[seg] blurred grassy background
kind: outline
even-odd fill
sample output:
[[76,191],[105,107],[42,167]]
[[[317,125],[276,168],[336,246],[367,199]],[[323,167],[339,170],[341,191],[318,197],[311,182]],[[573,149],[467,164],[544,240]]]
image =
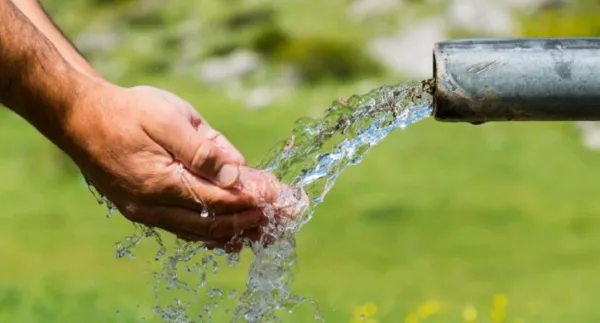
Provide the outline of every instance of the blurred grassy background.
[[[300,261],[294,291],[317,300],[327,322],[352,322],[360,310],[378,322],[565,322],[595,322],[600,319],[596,298],[600,296],[600,201],[600,152],[585,149],[573,123],[488,124],[480,126],[440,124],[429,120],[395,133],[372,150],[361,165],[346,171],[300,235],[298,245]],[[346,18],[346,1],[320,0],[258,1],[215,1],[51,0],[44,2],[57,21],[107,77],[123,85],[150,84],[168,89],[193,103],[210,122],[228,136],[254,165],[275,142],[286,137],[293,121],[300,116],[316,116],[335,98],[367,90],[370,85],[393,83],[411,78],[392,74],[361,51],[368,39],[398,28],[407,28],[423,17],[444,13],[445,1],[405,1],[405,6],[375,19],[358,21]],[[117,215],[108,221],[70,162],[27,124],[6,110],[0,110],[0,271],[0,322],[158,322],[153,312],[152,271],[158,267],[152,260],[158,247],[150,242],[138,247],[136,260],[116,260],[113,244],[133,232],[132,225]],[[241,88],[263,84],[291,65],[302,80],[280,97],[254,110],[224,87],[206,85],[188,71],[193,65],[243,48],[259,53],[265,62],[257,73],[243,79]],[[596,36],[600,31],[595,1],[585,0],[562,7],[550,6],[532,13],[512,13],[518,21],[517,36]],[[245,270],[219,274],[219,285],[242,288]],[[306,322],[311,320],[302,310],[286,319],[291,322]],[[505,296],[508,300],[508,315],[501,314]],[[107,39],[118,33],[121,38],[117,45]]]

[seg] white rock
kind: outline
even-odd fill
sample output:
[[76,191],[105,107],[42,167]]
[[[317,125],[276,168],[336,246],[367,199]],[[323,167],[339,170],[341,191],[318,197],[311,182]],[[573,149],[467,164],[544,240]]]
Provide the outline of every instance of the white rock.
[[292,90],[298,87],[302,81],[301,77],[298,72],[294,67],[289,66],[285,66],[276,81],[280,88],[286,91]]
[[267,106],[273,102],[278,96],[277,90],[276,88],[266,85],[264,86],[260,86],[249,91],[245,95],[244,99],[243,99],[246,106],[251,109],[258,109],[263,108]]
[[427,78],[432,76],[432,71],[433,67],[432,58],[433,45],[437,42],[443,40],[447,37],[444,22],[439,19],[432,19],[420,23],[410,27],[398,36],[385,36],[373,40],[369,46],[369,52],[386,67],[396,73],[404,75],[413,78]]
[[490,35],[509,35],[514,33],[515,27],[515,23],[513,19],[509,8],[500,1],[480,0],[452,0],[446,13],[445,17],[448,23],[452,26],[471,31],[475,31],[483,36]]
[[200,67],[199,76],[202,81],[211,84],[218,84],[227,83],[235,79],[238,79],[257,70],[260,64],[260,58],[254,53],[246,51],[240,51],[231,54],[226,57],[213,59],[206,62]]
[[284,69],[280,76],[268,84],[266,84],[253,88],[238,96],[238,100],[242,100],[248,109],[259,109],[264,108],[272,104],[276,100],[281,97],[284,96],[292,91],[298,86],[300,79],[295,71],[291,69]]
[[587,148],[591,150],[600,150],[600,122],[575,122],[580,131],[582,144]]
[[122,38],[122,34],[120,32],[116,31],[96,32],[92,31],[84,31],[77,36],[74,40],[76,47],[83,52],[106,52],[116,48],[119,44]]
[[402,5],[402,0],[351,0],[348,8],[350,17],[356,19],[362,19],[366,18],[366,17],[388,12],[391,10],[396,9]]

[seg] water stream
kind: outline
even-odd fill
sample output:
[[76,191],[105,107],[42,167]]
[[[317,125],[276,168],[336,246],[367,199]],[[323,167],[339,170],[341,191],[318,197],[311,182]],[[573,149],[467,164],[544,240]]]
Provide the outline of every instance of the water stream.
[[[233,290],[225,291],[213,286],[211,279],[219,272],[219,258],[233,268],[239,263],[239,254],[228,255],[219,250],[206,251],[201,244],[178,241],[172,251],[167,249],[157,231],[137,225],[138,231],[121,242],[117,248],[117,257],[132,255],[132,249],[147,237],[154,237],[160,246],[155,260],[163,262],[161,271],[155,274],[157,297],[169,290],[192,295],[193,300],[172,297],[169,304],[157,305],[155,309],[166,323],[211,322],[215,309],[226,307],[224,311],[232,322],[278,322],[280,313],[284,311],[290,312],[300,304],[307,303],[314,305],[315,320],[322,320],[314,302],[292,292],[289,288],[293,280],[294,269],[297,259],[295,251],[295,235],[312,217],[316,207],[321,203],[340,175],[347,167],[359,164],[370,148],[377,144],[395,129],[404,128],[430,116],[432,111],[432,80],[381,87],[362,95],[354,95],[345,100],[335,101],[319,119],[300,118],[295,124],[290,137],[274,147],[257,167],[271,172],[292,189],[281,194],[280,199],[291,200],[304,204],[295,221],[273,222],[265,228],[265,233],[274,238],[275,242],[266,247],[260,241],[250,245],[253,257],[249,266],[245,287],[241,294]],[[233,301],[231,306],[220,306],[228,299]],[[268,206],[265,211],[269,217],[273,217],[272,211]],[[300,200],[299,196],[308,196],[308,201]],[[110,202],[104,200],[111,211]]]

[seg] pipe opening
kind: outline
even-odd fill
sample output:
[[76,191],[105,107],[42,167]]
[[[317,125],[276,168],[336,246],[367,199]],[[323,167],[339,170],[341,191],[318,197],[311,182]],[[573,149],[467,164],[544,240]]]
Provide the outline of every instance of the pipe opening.
[[433,82],[432,91],[431,93],[433,97],[432,104],[432,116],[436,117],[437,115],[437,96],[436,94],[438,86],[438,82],[437,78],[438,70],[437,72],[438,67],[436,62],[437,60],[436,50],[434,46],[434,50],[432,52],[432,69],[433,73],[432,78]]

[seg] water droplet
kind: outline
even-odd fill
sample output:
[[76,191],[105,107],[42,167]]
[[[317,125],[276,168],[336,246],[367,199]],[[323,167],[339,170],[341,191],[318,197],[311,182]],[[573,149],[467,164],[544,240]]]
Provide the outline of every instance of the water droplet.
[[217,298],[221,298],[223,295],[222,291],[219,289],[215,288],[211,288],[207,294],[207,295],[210,299]]
[[157,253],[155,257],[156,262],[157,261],[160,261],[165,254],[167,250],[166,249],[164,246],[162,246]]
[[210,215],[207,209],[203,209],[200,214],[201,217],[204,218],[208,217]]
[[204,287],[206,284],[206,275],[204,272],[201,274],[201,278],[200,287]]

